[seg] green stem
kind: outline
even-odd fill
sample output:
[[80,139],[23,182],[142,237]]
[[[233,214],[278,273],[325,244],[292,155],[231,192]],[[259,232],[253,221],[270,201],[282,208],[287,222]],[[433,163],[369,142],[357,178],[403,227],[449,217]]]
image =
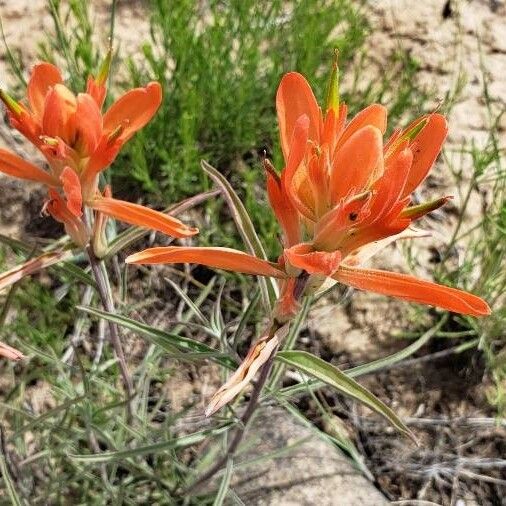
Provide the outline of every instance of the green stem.
[[[107,271],[103,262],[97,258],[91,246],[87,246],[87,251],[91,267],[97,286],[98,293],[105,311],[114,314],[115,310],[111,287],[109,281]],[[110,321],[108,323],[111,340],[118,362],[123,381],[125,391],[127,395],[127,416],[129,423],[132,421],[132,411],[131,402],[134,396],[134,391],[133,384],[126,362],[121,342],[117,325]]]

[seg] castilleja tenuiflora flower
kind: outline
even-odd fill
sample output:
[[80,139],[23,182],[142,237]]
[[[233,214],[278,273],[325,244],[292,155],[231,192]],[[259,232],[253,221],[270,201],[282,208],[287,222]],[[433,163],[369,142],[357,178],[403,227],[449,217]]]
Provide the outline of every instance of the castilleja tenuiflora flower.
[[98,175],[113,162],[122,147],[136,132],[147,124],[156,112],[162,100],[162,91],[159,83],[151,82],[144,87],[130,90],[121,97],[103,114],[102,109],[106,94],[106,85],[111,56],[110,51],[96,78],[89,76],[85,93],[75,94],[67,88],[58,68],[46,61],[34,66],[28,83],[26,100],[20,103],[0,89],[0,98],[5,104],[11,125],[37,147],[45,157],[49,170],[41,168],[4,149],[0,149],[0,172],[22,179],[40,182],[48,187],[48,197],[43,210],[62,223],[74,242],[83,247],[87,245],[94,233],[84,219],[84,206],[104,215],[113,217],[131,224],[152,228],[176,237],[186,237],[197,233],[196,229],[188,227],[176,219],[140,205],[111,198],[110,189],[98,190]]
[[[283,77],[277,92],[276,103],[285,168],[278,174],[269,162],[265,161],[268,198],[283,232],[282,242],[283,252],[276,262],[269,262],[233,249],[214,247],[169,247],[151,248],[128,257],[126,262],[139,264],[194,263],[244,273],[278,278],[280,286],[280,296],[274,311],[273,320],[282,323],[288,321],[298,309],[300,294],[314,291],[328,278],[345,285],[473,316],[481,316],[491,313],[487,303],[475,295],[403,274],[366,268],[362,265],[375,253],[397,239],[418,234],[409,228],[412,222],[445,203],[448,197],[417,205],[411,205],[411,194],[424,180],[440,151],[447,134],[447,121],[441,114],[434,113],[423,116],[403,130],[396,130],[385,143],[383,138],[387,124],[387,111],[382,105],[372,104],[347,122],[347,105],[339,103],[337,66],[335,64],[328,93],[326,111],[322,112],[307,81],[301,74],[292,72]],[[262,337],[251,349],[239,369],[217,393],[209,405],[208,414],[216,410],[238,393],[277,347],[280,335]]]

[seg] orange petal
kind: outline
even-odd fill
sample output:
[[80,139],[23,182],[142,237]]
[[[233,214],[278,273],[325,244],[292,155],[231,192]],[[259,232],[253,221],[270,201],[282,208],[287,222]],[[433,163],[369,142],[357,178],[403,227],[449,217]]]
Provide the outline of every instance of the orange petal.
[[387,124],[387,111],[385,107],[379,104],[372,104],[361,111],[354,117],[346,127],[340,139],[336,149],[338,149],[357,131],[368,125],[373,126],[380,130],[382,135],[385,133]]
[[390,160],[382,177],[373,186],[374,195],[370,211],[372,219],[370,223],[376,223],[386,218],[402,197],[403,192],[410,169],[412,166],[413,156],[410,149],[406,148],[396,154],[394,158]]
[[75,96],[67,87],[62,84],[57,84],[50,88],[45,97],[44,109],[42,121],[43,134],[50,137],[59,137],[65,141],[68,145],[73,145],[75,140],[76,128],[76,119],[77,101]]
[[286,167],[282,172],[281,180],[284,191],[289,197],[294,205],[302,215],[303,215],[314,221],[314,210],[305,203],[304,192],[310,191],[309,181],[305,181],[305,173],[298,170],[306,168],[301,166],[306,152],[308,137],[309,119],[307,115],[301,115],[295,123]]
[[352,189],[356,193],[360,193],[374,176],[375,169],[382,166],[383,145],[382,144],[382,132],[375,126],[367,125],[355,132],[342,146],[336,153],[333,162],[330,183],[330,189],[332,201],[334,204],[338,202],[349,194]]
[[0,291],[11,285],[19,281],[26,276],[35,273],[70,257],[73,255],[70,251],[59,251],[57,252],[51,252],[43,254],[11,269],[10,270],[0,274]]
[[213,396],[205,412],[206,417],[211,415],[228,403],[248,385],[262,365],[264,365],[276,350],[280,343],[287,335],[289,326],[287,324],[282,327],[272,336],[265,336],[252,345],[247,355],[239,367],[228,380]]
[[[435,161],[440,151],[448,133],[448,125],[445,117],[439,114],[431,114],[426,125],[418,134],[410,145],[413,155],[413,163],[403,192],[403,196],[411,194],[425,178]],[[411,126],[407,126],[406,132],[410,130]]]
[[99,108],[100,110],[102,107],[107,93],[107,89],[104,83],[102,83],[91,76],[89,76],[87,82],[86,93],[91,96]]
[[76,244],[84,248],[89,243],[89,233],[88,228],[85,223],[71,212],[66,202],[54,188],[49,188],[49,199],[46,203],[44,209],[46,211],[56,220],[64,224],[65,229],[68,234]]
[[270,204],[283,231],[285,236],[285,246],[289,247],[299,242],[299,221],[298,214],[287,195],[283,192],[283,187],[279,178],[271,164],[266,159],[264,166],[266,170],[267,180],[267,191]]
[[276,106],[281,138],[281,145],[285,161],[287,162],[291,148],[290,146],[296,122],[302,115],[306,115],[309,119],[309,129],[308,131],[309,139],[319,144],[320,129],[322,120],[320,109],[312,91],[307,81],[301,74],[295,72],[291,72],[284,75],[278,88],[276,98]]
[[341,261],[341,253],[338,251],[329,252],[321,251],[313,251],[311,244],[303,243],[284,250],[285,257],[290,265],[303,270],[310,274],[317,274],[325,276],[331,276],[338,268]]
[[28,99],[31,110],[39,121],[43,118],[45,99],[50,88],[55,85],[63,82],[61,74],[57,67],[47,62],[43,62],[34,66],[29,81],[27,91]]
[[2,342],[0,342],[0,356],[2,356],[8,359],[17,361],[24,358],[26,357],[18,350]]
[[102,116],[99,107],[93,98],[88,94],[80,93],[77,98],[77,120],[78,142],[84,152],[84,157],[93,154],[100,140],[102,132]]
[[126,125],[122,131],[120,137],[123,143],[127,141],[132,135],[147,124],[158,110],[162,100],[162,90],[161,85],[157,82],[151,82],[146,87],[133,89],[127,92],[114,103],[107,111],[104,116],[104,131],[110,134],[117,128]]
[[280,278],[284,277],[285,273],[274,264],[269,262],[234,249],[215,247],[159,247],[147,249],[126,258],[125,263],[146,264],[164,264],[187,263],[195,263],[215,268],[248,274],[259,275]]
[[71,167],[65,167],[60,176],[63,187],[63,191],[67,201],[67,207],[72,214],[77,217],[82,217],[82,199],[81,186],[79,178],[75,171]]
[[482,299],[470,293],[431,282],[418,279],[408,275],[385,271],[351,268],[341,266],[332,277],[339,282],[362,290],[366,290],[422,304],[427,304],[458,313],[476,316],[490,315],[491,311],[487,303]]
[[92,198],[96,192],[97,184],[97,178],[98,174],[112,163],[118,154],[121,148],[121,140],[117,138],[114,142],[109,142],[107,136],[103,136],[98,145],[94,153],[89,160],[81,175],[81,182],[85,198]]
[[18,156],[4,149],[0,149],[0,171],[13,177],[42,183],[51,186],[58,186],[59,184],[57,180],[52,175]]
[[86,202],[88,206],[108,216],[130,224],[162,232],[168,235],[180,238],[192,236],[198,233],[198,229],[193,227],[188,227],[179,220],[171,216],[138,204],[111,198],[98,197],[90,201]]

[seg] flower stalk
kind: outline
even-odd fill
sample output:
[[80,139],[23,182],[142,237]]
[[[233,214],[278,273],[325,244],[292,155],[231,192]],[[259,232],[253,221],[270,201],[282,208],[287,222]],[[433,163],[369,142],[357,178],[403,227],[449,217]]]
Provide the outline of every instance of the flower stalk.
[[[113,322],[109,321],[108,323],[111,341],[119,366],[127,399],[126,407],[127,409],[127,417],[128,423],[131,423],[133,416],[131,403],[134,396],[134,391],[132,379],[129,373],[117,325]],[[96,256],[90,245],[86,249],[93,275],[97,285],[97,289],[100,299],[105,311],[114,314],[115,310],[111,287],[104,262]]]

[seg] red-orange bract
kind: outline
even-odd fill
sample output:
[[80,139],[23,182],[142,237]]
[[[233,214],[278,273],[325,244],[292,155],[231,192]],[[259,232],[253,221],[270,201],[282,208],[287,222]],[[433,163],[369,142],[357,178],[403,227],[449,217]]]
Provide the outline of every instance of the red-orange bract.
[[350,286],[474,316],[489,315],[490,309],[482,299],[469,293],[401,274],[361,268],[362,264],[383,247],[397,239],[418,234],[408,229],[412,222],[445,203],[448,197],[419,205],[410,206],[410,195],[425,178],[439,153],[447,133],[447,123],[443,116],[435,113],[419,118],[402,131],[398,130],[384,144],[383,139],[387,121],[387,110],[379,104],[372,104],[346,123],[346,105],[328,107],[324,116],[318,105],[311,89],[304,77],[297,73],[288,73],[283,78],[279,87],[276,100],[282,147],[286,165],[279,176],[267,161],[267,191],[271,205],[283,231],[283,253],[275,264],[238,251],[222,248],[173,247],[149,249],[128,257],[127,262],[141,264],[174,263],[190,262],[245,273],[279,278],[283,288],[281,298],[285,303],[278,307],[278,317],[289,316],[294,313],[296,302],[293,298],[293,280],[304,271],[312,276],[307,286],[314,286],[328,277]]
[[[383,139],[387,123],[387,111],[382,105],[374,104],[364,109],[347,123],[347,105],[340,105],[337,89],[337,66],[333,72],[326,110],[323,114],[306,79],[296,72],[284,75],[277,92],[276,103],[285,167],[279,176],[270,163],[266,162],[268,198],[283,231],[283,253],[275,264],[238,251],[221,248],[175,247],[148,249],[126,258],[129,263],[146,264],[194,262],[213,267],[278,278],[282,290],[273,317],[280,323],[289,320],[298,309],[298,297],[302,280],[307,291],[316,289],[328,278],[362,290],[367,290],[468,315],[479,316],[490,314],[490,308],[481,298],[466,292],[402,274],[364,268],[363,264],[375,253],[396,239],[421,235],[408,228],[413,221],[444,204],[448,197],[418,205],[410,205],[412,193],[425,178],[439,153],[447,134],[447,122],[443,116],[435,113],[421,117],[403,130],[397,130],[385,143]],[[250,376],[248,372],[252,367],[256,369],[269,358],[262,350],[269,344],[265,337],[254,345],[238,370],[212,400],[208,414],[222,406]]]
[[0,97],[6,106],[11,124],[40,150],[48,163],[49,171],[44,170],[8,151],[0,148],[0,171],[8,175],[45,184],[48,188],[49,199],[43,209],[64,224],[67,232],[77,244],[84,247],[89,241],[91,232],[83,218],[83,206],[87,206],[107,216],[115,217],[128,223],[155,229],[176,237],[185,237],[195,234],[198,230],[186,226],[177,219],[141,206],[102,195],[98,189],[98,175],[113,162],[124,143],[149,122],[158,109],[162,99],[162,90],[158,82],[152,82],[143,88],[132,89],[122,96],[103,114],[102,109],[106,94],[106,85],[111,55],[110,51],[97,77],[89,77],[86,92],[75,95],[65,85],[59,69],[50,63],[40,63],[33,68],[28,85],[26,102],[20,103],[0,89]]

